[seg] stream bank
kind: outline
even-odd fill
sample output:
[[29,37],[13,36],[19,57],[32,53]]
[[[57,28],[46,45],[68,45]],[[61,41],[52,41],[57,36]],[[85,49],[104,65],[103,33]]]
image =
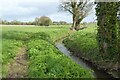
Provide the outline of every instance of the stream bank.
[[67,35],[57,40],[55,43],[56,48],[67,56],[69,57],[78,64],[82,66],[82,67],[86,69],[90,69],[93,70],[93,73],[92,73],[94,77],[98,79],[99,80],[99,79],[102,80],[99,78],[117,78],[115,77],[111,74],[108,73],[107,70],[106,70],[103,68],[99,68],[99,66],[89,60],[88,60],[85,58],[79,56],[73,55],[74,52],[70,50],[68,50],[65,46],[63,42],[64,39],[70,35]]
[[80,59],[80,58],[73,55],[72,54],[64,45],[64,44],[58,42],[55,44],[59,51],[60,51],[70,58],[78,64],[82,66],[82,67],[86,69],[93,70],[92,75],[96,78],[98,79],[103,78],[114,78],[112,76],[108,74],[103,70],[96,69],[98,68],[90,62],[83,59]]
[[[106,63],[101,63],[98,64],[97,61],[94,61],[87,57],[81,55],[81,54],[78,49],[78,51],[77,51],[73,49],[70,49],[73,47],[67,49],[71,52],[72,55],[76,56],[81,59],[92,64],[93,65],[99,70],[101,70],[108,74],[109,75],[114,78],[120,78],[120,69],[117,69],[113,67],[114,68],[110,68],[108,67],[116,66],[116,64],[111,63],[107,63],[105,64],[109,64],[107,65],[102,65],[104,64]],[[66,45],[65,44],[65,46],[66,46]],[[74,46],[74,48],[75,48],[75,47]]]

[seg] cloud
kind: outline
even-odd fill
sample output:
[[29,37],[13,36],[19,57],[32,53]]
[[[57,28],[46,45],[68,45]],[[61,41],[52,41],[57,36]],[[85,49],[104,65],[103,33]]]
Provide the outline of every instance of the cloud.
[[[37,17],[44,16],[48,16],[54,21],[61,21],[59,20],[63,21],[72,22],[72,16],[69,14],[61,12],[57,12],[59,11],[58,7],[59,5],[59,1],[61,0],[0,0],[1,4],[0,5],[0,12],[2,12],[2,14],[0,14],[1,15],[0,18],[5,19],[9,21],[13,20],[26,21],[32,21]],[[88,20],[93,18],[87,18],[89,19],[85,19],[85,21],[90,21]],[[93,17],[93,16],[94,15],[90,16]]]
[[2,12],[2,18],[10,20],[15,19],[20,20],[18,19],[24,18],[22,19],[29,17],[35,17],[44,15],[48,15],[52,14],[56,12],[58,8],[58,4],[55,2],[45,2],[44,0],[44,2],[41,0],[30,0],[32,1],[26,0],[5,0],[1,1],[2,3],[0,11]]
[[60,13],[55,13],[48,16],[54,21],[63,21],[72,22],[72,15],[62,12],[58,12]]

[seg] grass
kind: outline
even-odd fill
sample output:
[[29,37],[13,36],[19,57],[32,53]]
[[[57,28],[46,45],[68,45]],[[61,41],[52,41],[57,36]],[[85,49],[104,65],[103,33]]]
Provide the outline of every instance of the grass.
[[4,32],[13,31],[26,32],[31,32],[29,33],[33,32],[32,33],[44,32],[50,35],[51,38],[53,42],[65,34],[67,34],[68,28],[69,30],[70,25],[64,25],[66,26],[62,25],[54,25],[47,27],[33,26],[28,27],[30,26],[3,26],[2,29],[3,34]]
[[2,39],[0,39],[0,78],[2,75]]
[[20,41],[14,40],[2,39],[3,40],[2,45],[2,60],[0,61],[4,61],[2,63],[3,68],[2,66],[2,73],[3,77],[5,77],[8,71],[8,66],[12,59],[14,59],[14,57],[15,57],[17,52],[22,45],[23,45],[22,42],[23,41]]
[[88,26],[88,28],[84,29],[79,31],[74,34],[73,34],[67,38],[63,41],[66,47],[70,49],[70,50],[74,52],[74,55],[81,57],[82,57],[97,64],[97,65],[104,66],[108,66],[109,63],[114,62],[117,56],[118,55],[112,55],[112,57],[109,53],[108,56],[102,57],[99,53],[98,46],[96,38],[97,36],[97,28],[96,24],[91,24],[86,26]]
[[72,35],[64,40],[65,45],[73,51],[76,51],[77,55],[81,55],[88,58],[89,59],[93,59],[91,60],[99,59],[97,58],[98,54],[98,48],[96,38],[96,29],[98,28],[94,27],[88,27],[88,28],[81,30]]
[[47,31],[45,32],[50,31],[55,31],[56,30],[57,31],[67,29],[71,26],[69,25],[64,25],[66,26],[62,25],[63,26],[57,25],[53,25],[48,27],[34,26],[21,26],[17,25],[19,26],[0,26],[2,29],[2,31],[19,31],[32,32],[36,33],[37,32],[43,32]]
[[36,78],[36,77],[38,78],[42,77],[47,78],[53,78],[51,77],[58,78],[66,78],[64,77],[68,78],[72,77],[73,78],[92,78],[91,73],[90,75],[90,71],[84,69],[70,59],[60,52],[52,45],[47,42],[48,41],[43,40],[39,40],[35,39],[37,40],[31,40],[28,44],[28,52],[30,59],[29,75],[29,77]]
[[31,27],[27,26],[26,27],[20,26],[3,26],[2,29],[3,29],[2,34],[3,38],[2,36],[3,44],[2,43],[3,64],[4,62],[3,69],[4,69],[3,72],[5,77],[7,74],[7,67],[6,67],[14,58],[17,53],[18,49],[23,45],[26,45],[28,50],[27,49],[27,53],[29,56],[29,67],[28,69],[29,77],[37,78],[37,77],[41,78],[40,77],[46,78],[45,77],[65,77],[78,77],[82,78],[85,77],[85,78],[89,77],[89,78],[93,77],[90,72],[89,70],[86,70],[81,67],[70,59],[71,58],[66,57],[63,53],[59,52],[53,44],[55,41],[64,35],[66,35],[68,32],[69,27],[64,27],[66,28],[60,27],[51,27],[45,28],[47,27],[42,27],[34,26],[36,27],[30,26]]

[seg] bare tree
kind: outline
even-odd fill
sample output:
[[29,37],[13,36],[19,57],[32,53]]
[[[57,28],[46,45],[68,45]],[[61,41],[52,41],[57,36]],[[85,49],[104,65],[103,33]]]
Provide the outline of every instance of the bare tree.
[[87,16],[92,9],[93,7],[93,2],[90,2],[90,0],[65,0],[63,1],[62,1],[60,5],[60,9],[63,11],[70,12],[68,13],[72,14],[73,22],[71,30],[72,29],[73,31],[73,29],[78,30],[79,29],[79,25],[82,20]]

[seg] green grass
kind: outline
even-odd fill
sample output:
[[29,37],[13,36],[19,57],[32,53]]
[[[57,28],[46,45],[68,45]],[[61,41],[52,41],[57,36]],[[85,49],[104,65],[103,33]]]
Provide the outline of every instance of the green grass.
[[25,26],[27,27],[19,26],[3,26],[2,29],[3,29],[2,34],[3,37],[2,38],[3,41],[2,46],[2,56],[4,65],[3,66],[3,71],[4,75],[7,75],[8,66],[7,68],[8,63],[10,63],[15,56],[19,48],[23,46],[21,45],[27,45],[27,52],[29,56],[29,67],[28,71],[29,73],[29,77],[35,77],[33,78],[40,77],[82,77],[80,78],[87,77],[93,77],[90,72],[89,70],[86,70],[82,68],[77,64],[70,59],[71,58],[66,57],[63,53],[59,52],[53,44],[56,40],[63,36],[67,34],[68,32],[69,27],[47,27],[39,27],[37,26],[33,27]]
[[64,40],[65,45],[73,51],[77,51],[74,53],[77,53],[77,55],[82,55],[82,56],[92,60],[93,61],[97,59],[100,59],[96,57],[99,56],[98,51],[98,47],[96,39],[96,30],[97,28],[93,26],[94,27],[89,27],[85,29],[79,31],[69,37]]
[[52,45],[47,42],[48,41],[43,40],[39,40],[35,39],[37,40],[31,40],[28,44],[28,52],[30,59],[29,75],[29,77],[36,78],[36,77],[39,78],[43,77],[46,78],[66,78],[64,77],[68,78],[72,77],[77,78],[92,78],[91,73],[90,75],[90,71],[84,69],[70,59],[60,52]]
[[101,57],[103,56],[99,54],[99,51],[97,42],[96,37],[97,39],[97,28],[96,24],[91,24],[86,26],[88,26],[88,28],[84,29],[79,31],[74,34],[73,34],[67,38],[63,41],[66,47],[70,49],[70,50],[74,52],[74,55],[80,56],[81,58],[81,56],[86,59],[91,61],[101,66],[104,65],[102,66],[107,66],[107,62],[108,63],[115,61],[115,57],[116,59],[117,55],[112,55],[112,57],[109,53],[108,56]]
[[2,63],[3,68],[2,66],[2,73],[3,77],[5,77],[8,71],[9,62],[11,62],[12,58],[13,60],[16,55],[16,53],[18,53],[19,48],[23,45],[22,42],[22,41],[11,40],[5,39],[1,39],[3,40],[2,43],[2,60],[0,61],[4,61]]
[[2,34],[1,36],[2,32],[2,27],[0,27],[0,77],[2,77]]
[[44,32],[50,35],[51,38],[53,42],[55,41],[62,36],[66,34],[67,34],[68,28],[69,30],[70,25],[64,25],[66,26],[62,25],[53,25],[48,27],[34,26],[3,26],[2,29],[3,34],[5,33],[3,32],[13,31],[26,32],[31,32],[29,33],[33,32],[32,33]]
[[52,25],[52,26],[45,27],[37,26],[0,26],[2,29],[2,31],[20,31],[31,32],[35,32],[33,33],[38,32],[42,32],[53,31],[57,31],[67,29],[71,26],[69,25],[67,25],[63,26],[65,25],[60,26],[56,25]]

